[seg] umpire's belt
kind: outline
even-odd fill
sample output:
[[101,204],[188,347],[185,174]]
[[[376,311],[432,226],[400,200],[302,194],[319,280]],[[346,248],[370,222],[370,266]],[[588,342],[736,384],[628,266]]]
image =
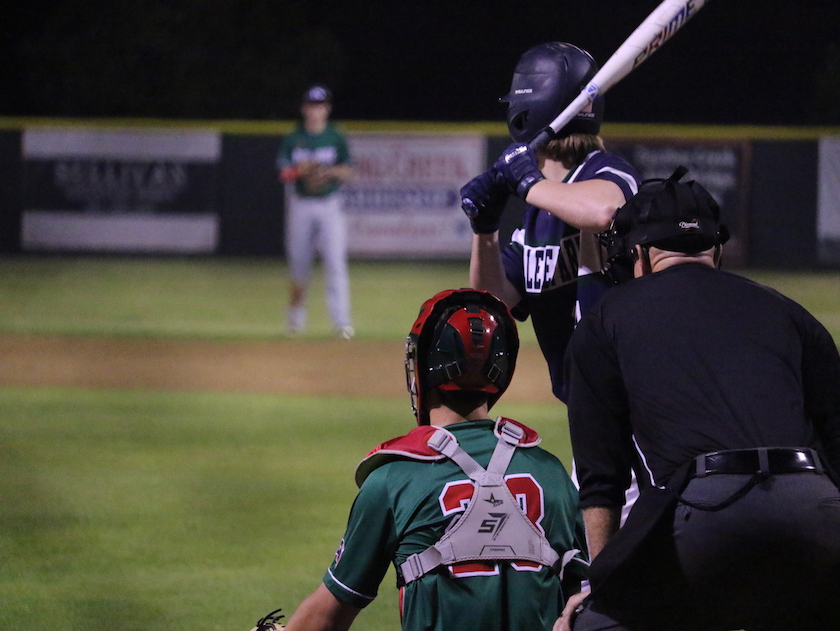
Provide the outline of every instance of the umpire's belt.
[[808,448],[755,448],[757,449],[719,451],[700,455],[695,458],[695,466],[692,477],[702,477],[714,474],[780,474],[806,472],[824,473],[825,470],[816,451]]

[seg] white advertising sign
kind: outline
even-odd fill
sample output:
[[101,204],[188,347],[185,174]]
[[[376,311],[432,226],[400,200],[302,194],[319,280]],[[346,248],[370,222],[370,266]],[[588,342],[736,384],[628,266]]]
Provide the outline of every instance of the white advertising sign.
[[472,234],[469,223],[460,207],[460,188],[486,168],[486,138],[476,135],[446,135],[430,136],[371,134],[347,135],[355,171],[354,176],[342,189],[345,210],[348,218],[349,252],[353,258],[469,258]]
[[139,252],[156,253],[213,253],[218,243],[219,219],[215,209],[217,170],[221,155],[221,138],[219,132],[198,130],[56,128],[28,128],[22,136],[24,210],[21,222],[21,242],[24,250],[45,251]]
[[835,264],[840,263],[840,136],[820,138],[819,145],[818,202],[817,215],[818,251],[820,262]]

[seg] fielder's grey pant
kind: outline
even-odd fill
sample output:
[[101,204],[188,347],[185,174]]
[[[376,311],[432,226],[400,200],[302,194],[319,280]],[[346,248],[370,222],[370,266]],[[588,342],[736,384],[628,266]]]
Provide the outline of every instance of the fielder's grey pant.
[[351,325],[349,277],[347,261],[347,222],[342,207],[340,195],[334,194],[324,198],[306,198],[290,193],[287,197],[286,236],[286,250],[290,273],[292,280],[305,288],[309,284],[314,257],[317,251],[324,263],[325,281],[325,299],[331,320],[337,328]]

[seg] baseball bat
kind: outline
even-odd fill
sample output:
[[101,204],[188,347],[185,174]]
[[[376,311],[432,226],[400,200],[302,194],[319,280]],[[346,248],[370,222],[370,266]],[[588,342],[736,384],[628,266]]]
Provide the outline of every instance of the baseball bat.
[[635,30],[619,47],[594,76],[577,97],[556,117],[554,121],[529,144],[536,151],[545,146],[553,136],[588,104],[623,78],[653,54],[691,18],[700,10],[707,0],[664,0]]

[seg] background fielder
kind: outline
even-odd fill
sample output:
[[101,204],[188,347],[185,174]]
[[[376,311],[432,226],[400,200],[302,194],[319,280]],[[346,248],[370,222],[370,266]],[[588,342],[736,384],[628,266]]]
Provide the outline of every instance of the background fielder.
[[347,226],[338,189],[352,174],[349,151],[345,137],[329,121],[332,105],[332,93],[324,86],[313,86],[303,94],[301,107],[302,120],[293,132],[284,138],[277,157],[280,181],[286,184],[286,250],[291,278],[287,330],[290,335],[299,334],[306,326],[306,295],[315,253],[319,252],[324,263],[326,302],[336,335],[349,340],[354,334],[350,311],[350,290],[347,260]]

